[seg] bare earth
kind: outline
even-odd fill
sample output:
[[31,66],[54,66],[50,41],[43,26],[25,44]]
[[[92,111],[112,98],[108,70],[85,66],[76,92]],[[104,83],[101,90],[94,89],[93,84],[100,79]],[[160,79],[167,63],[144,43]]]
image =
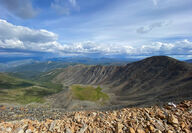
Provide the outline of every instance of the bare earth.
[[[42,121],[34,120],[24,119],[20,121],[14,121],[4,122],[1,118],[0,129],[0,133],[49,133],[76,133],[114,133],[112,132],[119,133],[174,133],[192,133],[192,101],[185,101],[175,106],[175,105],[154,106],[146,108],[125,108],[120,110],[108,111],[87,111],[69,112],[65,112],[65,114],[61,115],[59,119],[46,119]],[[0,109],[1,113],[6,110],[6,106],[1,106]]]

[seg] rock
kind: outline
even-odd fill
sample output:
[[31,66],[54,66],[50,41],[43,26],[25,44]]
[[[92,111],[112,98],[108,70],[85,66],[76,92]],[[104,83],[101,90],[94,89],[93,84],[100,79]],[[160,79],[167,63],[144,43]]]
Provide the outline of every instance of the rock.
[[186,132],[184,133],[191,133],[191,131],[187,129],[183,130]]
[[155,133],[163,133],[159,130],[156,130]]
[[175,133],[171,130],[168,130],[167,133]]
[[153,132],[154,132],[155,129],[153,125],[150,125],[149,128],[150,131]]
[[7,128],[6,129],[7,132],[11,132],[12,130],[13,129],[9,127]]
[[66,128],[66,133],[72,133],[70,129],[68,128]]
[[148,121],[151,121],[152,119],[147,112],[146,114],[145,112],[146,117]]
[[77,113],[76,112],[74,117],[75,121],[77,121],[79,124],[81,122],[80,115]]
[[[119,110],[110,111],[106,112],[102,111],[90,111],[68,112],[63,113],[53,109],[45,111],[44,109],[28,109],[27,114],[24,110],[23,112],[18,108],[13,108],[11,112],[8,107],[6,110],[1,110],[0,117],[0,133],[41,133],[39,132],[46,133],[58,132],[75,133],[98,133],[102,132],[111,133],[115,132],[118,133],[163,133],[174,133],[179,132],[191,133],[191,121],[192,117],[189,112],[192,108],[192,101],[190,101],[187,106],[181,104],[177,105],[177,109],[170,106],[170,109],[164,108],[167,106],[162,107],[154,106],[147,108],[126,108]],[[23,119],[26,117],[32,119],[32,118],[40,120],[39,121],[35,120],[31,120]],[[19,119],[19,121],[11,121],[16,119]],[[183,110],[179,109],[183,107]],[[47,118],[49,118],[55,119],[53,120]]]
[[178,124],[179,123],[177,118],[172,114],[170,116],[169,114],[168,121],[170,124]]
[[31,129],[28,129],[24,132],[27,133],[32,133]]
[[155,121],[157,122],[153,123],[156,128],[161,131],[164,131],[165,129],[165,128],[162,122],[158,120]]
[[167,104],[176,108],[177,106],[172,102],[170,102]]
[[92,113],[92,117],[95,117],[97,114],[98,113],[94,112]]
[[181,123],[181,127],[183,130],[186,126],[184,122]]
[[158,112],[158,117],[162,119],[165,119],[166,117],[162,112]]
[[190,112],[188,113],[192,114],[192,109],[188,111]]
[[56,123],[56,121],[52,121],[50,126],[49,131],[53,132],[53,129]]
[[119,133],[123,133],[123,129],[122,131],[123,125],[122,124],[118,122],[116,126],[116,131],[114,132]]
[[137,129],[137,133],[144,133],[146,132],[142,129]]
[[129,133],[135,133],[135,130],[131,127],[128,128]]
[[25,130],[21,129],[20,130],[19,129],[17,133],[24,133],[24,131]]
[[78,133],[84,133],[87,129],[88,127],[85,123]]

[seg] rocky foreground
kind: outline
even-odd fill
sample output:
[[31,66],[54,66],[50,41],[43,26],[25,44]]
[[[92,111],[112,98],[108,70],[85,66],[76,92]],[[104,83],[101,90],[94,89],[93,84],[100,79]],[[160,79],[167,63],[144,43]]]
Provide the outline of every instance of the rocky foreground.
[[[161,107],[155,106],[147,108],[125,108],[120,110],[110,111],[84,111],[63,113],[58,119],[46,119],[42,121],[25,119],[17,121],[9,121],[5,122],[1,117],[0,129],[0,133],[50,133],[55,132],[62,133],[66,132],[67,133],[114,133],[112,132],[119,133],[150,133],[148,132],[155,133],[192,133],[192,101],[185,101],[177,105],[170,103],[167,105]],[[2,117],[2,112],[6,110],[3,106],[0,109]],[[38,111],[34,112],[38,114]]]

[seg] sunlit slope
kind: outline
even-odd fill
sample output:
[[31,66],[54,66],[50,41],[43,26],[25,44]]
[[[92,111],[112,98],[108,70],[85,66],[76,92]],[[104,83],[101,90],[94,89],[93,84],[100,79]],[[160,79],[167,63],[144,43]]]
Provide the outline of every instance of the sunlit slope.
[[42,82],[44,83],[41,83],[33,82],[17,78],[13,77],[3,73],[0,73],[0,102],[3,103],[15,103],[26,104],[34,102],[41,103],[45,102],[45,97],[59,92],[62,90],[62,85],[58,84]]

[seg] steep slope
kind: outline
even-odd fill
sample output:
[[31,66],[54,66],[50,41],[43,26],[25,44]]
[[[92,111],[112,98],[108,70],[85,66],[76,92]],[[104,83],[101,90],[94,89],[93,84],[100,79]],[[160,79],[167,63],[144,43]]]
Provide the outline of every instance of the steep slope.
[[101,65],[93,66],[87,66],[83,65],[71,66],[62,70],[52,81],[57,82],[67,85],[78,84],[101,85],[108,89],[104,90],[110,93],[112,93],[116,96],[112,98],[112,103],[117,104],[125,104],[129,103],[138,104],[142,102],[146,102],[151,103],[157,101],[162,101],[160,102],[171,100],[177,100],[191,97],[192,91],[192,68],[190,64],[183,62],[177,60],[169,57],[163,56],[157,56],[151,57],[134,63],[128,64],[124,66],[99,66]]

